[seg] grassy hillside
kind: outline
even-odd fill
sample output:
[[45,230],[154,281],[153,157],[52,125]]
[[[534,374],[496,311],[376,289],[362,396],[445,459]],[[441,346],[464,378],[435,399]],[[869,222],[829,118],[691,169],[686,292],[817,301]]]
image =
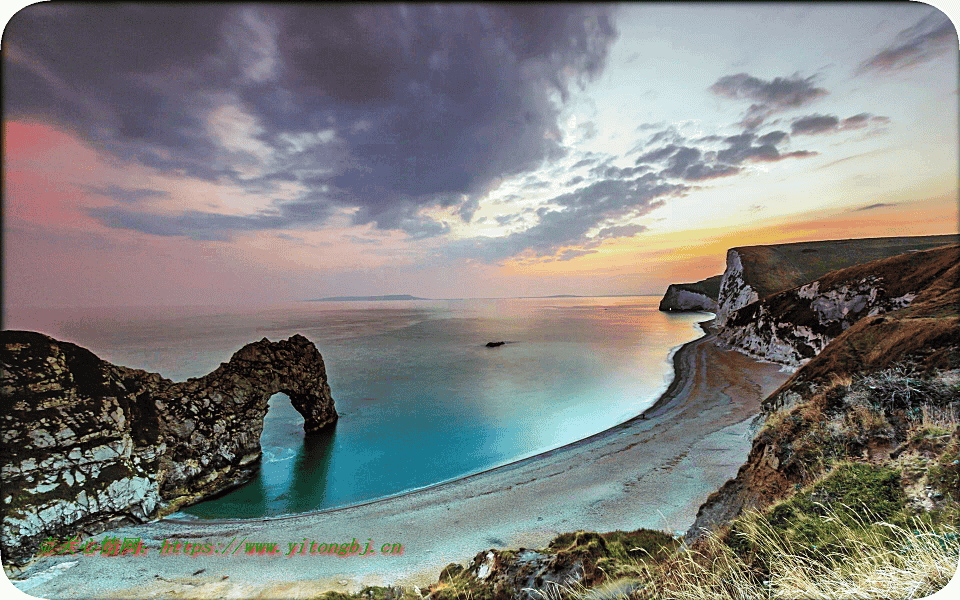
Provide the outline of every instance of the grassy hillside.
[[760,246],[747,246],[734,248],[740,254],[744,269],[744,278],[757,292],[760,298],[810,282],[832,271],[917,250],[926,250],[960,241],[960,236],[954,235],[933,236],[874,238],[822,241]]
[[678,289],[705,295],[714,300],[718,299],[722,277],[722,275],[716,275],[694,283],[673,284]]

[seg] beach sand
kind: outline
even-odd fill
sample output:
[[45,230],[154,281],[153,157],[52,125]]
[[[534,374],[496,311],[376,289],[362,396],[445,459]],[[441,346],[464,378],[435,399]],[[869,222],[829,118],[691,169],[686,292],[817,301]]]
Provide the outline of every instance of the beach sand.
[[[735,474],[749,452],[752,434],[749,425],[762,400],[789,376],[779,368],[715,346],[712,334],[681,347],[674,358],[677,375],[666,394],[642,416],[567,446],[493,470],[396,497],[340,509],[281,518],[235,521],[156,522],[108,531],[93,537],[142,538],[147,555],[46,557],[32,564],[19,578],[32,577],[27,594],[48,598],[309,598],[326,590],[355,591],[366,585],[429,585],[437,580],[441,568],[452,562],[467,564],[478,552],[492,548],[542,547],[559,533],[581,529],[597,531],[632,530],[643,527],[681,533],[691,525],[703,500]],[[309,553],[311,542],[349,542],[356,538],[361,550],[369,542],[376,555],[342,557]],[[220,554],[189,556],[159,553],[164,540],[211,543]],[[231,553],[239,542],[277,542],[278,555],[246,555],[244,549]],[[384,544],[403,544],[402,556],[379,552]],[[307,552],[288,555],[291,545],[305,541]]]

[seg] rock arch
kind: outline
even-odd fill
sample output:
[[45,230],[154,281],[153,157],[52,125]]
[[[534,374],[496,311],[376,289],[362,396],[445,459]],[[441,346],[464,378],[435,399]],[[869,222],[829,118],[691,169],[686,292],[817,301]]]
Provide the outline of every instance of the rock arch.
[[109,364],[82,347],[33,332],[2,331],[3,371],[0,380],[3,438],[0,448],[0,476],[4,496],[0,545],[5,562],[27,559],[47,536],[63,538],[81,532],[91,533],[118,524],[148,520],[175,512],[178,508],[247,481],[258,469],[261,454],[260,439],[269,398],[279,391],[287,394],[296,410],[304,417],[304,430],[309,434],[333,425],[338,419],[322,359],[315,345],[300,334],[275,343],[265,339],[246,345],[209,375],[175,383],[157,374]]

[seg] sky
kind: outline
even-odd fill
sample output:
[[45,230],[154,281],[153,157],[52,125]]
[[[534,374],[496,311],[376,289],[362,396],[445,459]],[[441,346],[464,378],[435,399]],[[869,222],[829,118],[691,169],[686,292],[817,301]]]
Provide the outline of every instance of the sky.
[[661,294],[671,282],[694,281],[722,272],[728,247],[824,239],[957,233],[958,214],[958,39],[951,19],[932,5],[903,3],[429,5],[331,4],[34,4],[13,15],[3,32],[3,297],[6,308],[166,305],[254,305],[331,296],[405,294],[431,298],[505,297],[535,295]]

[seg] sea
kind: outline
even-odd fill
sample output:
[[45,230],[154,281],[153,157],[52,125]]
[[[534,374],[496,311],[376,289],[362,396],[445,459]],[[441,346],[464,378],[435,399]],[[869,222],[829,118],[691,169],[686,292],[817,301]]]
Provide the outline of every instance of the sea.
[[[261,440],[263,455],[260,471],[251,481],[220,496],[183,509],[178,518],[248,518],[294,514],[356,504],[425,487],[494,468],[577,441],[628,420],[652,405],[673,380],[672,354],[685,343],[703,335],[697,323],[713,316],[709,313],[668,314],[658,310],[659,296],[442,300],[294,302],[259,308],[189,307],[134,307],[91,309],[16,309],[4,311],[4,328],[38,331],[83,346],[111,363],[156,372],[177,382],[209,373],[245,344],[265,337],[274,341],[299,333],[314,342],[322,354],[339,419],[334,428],[306,437],[302,418],[283,393],[271,397]],[[488,349],[489,341],[507,343]]]

